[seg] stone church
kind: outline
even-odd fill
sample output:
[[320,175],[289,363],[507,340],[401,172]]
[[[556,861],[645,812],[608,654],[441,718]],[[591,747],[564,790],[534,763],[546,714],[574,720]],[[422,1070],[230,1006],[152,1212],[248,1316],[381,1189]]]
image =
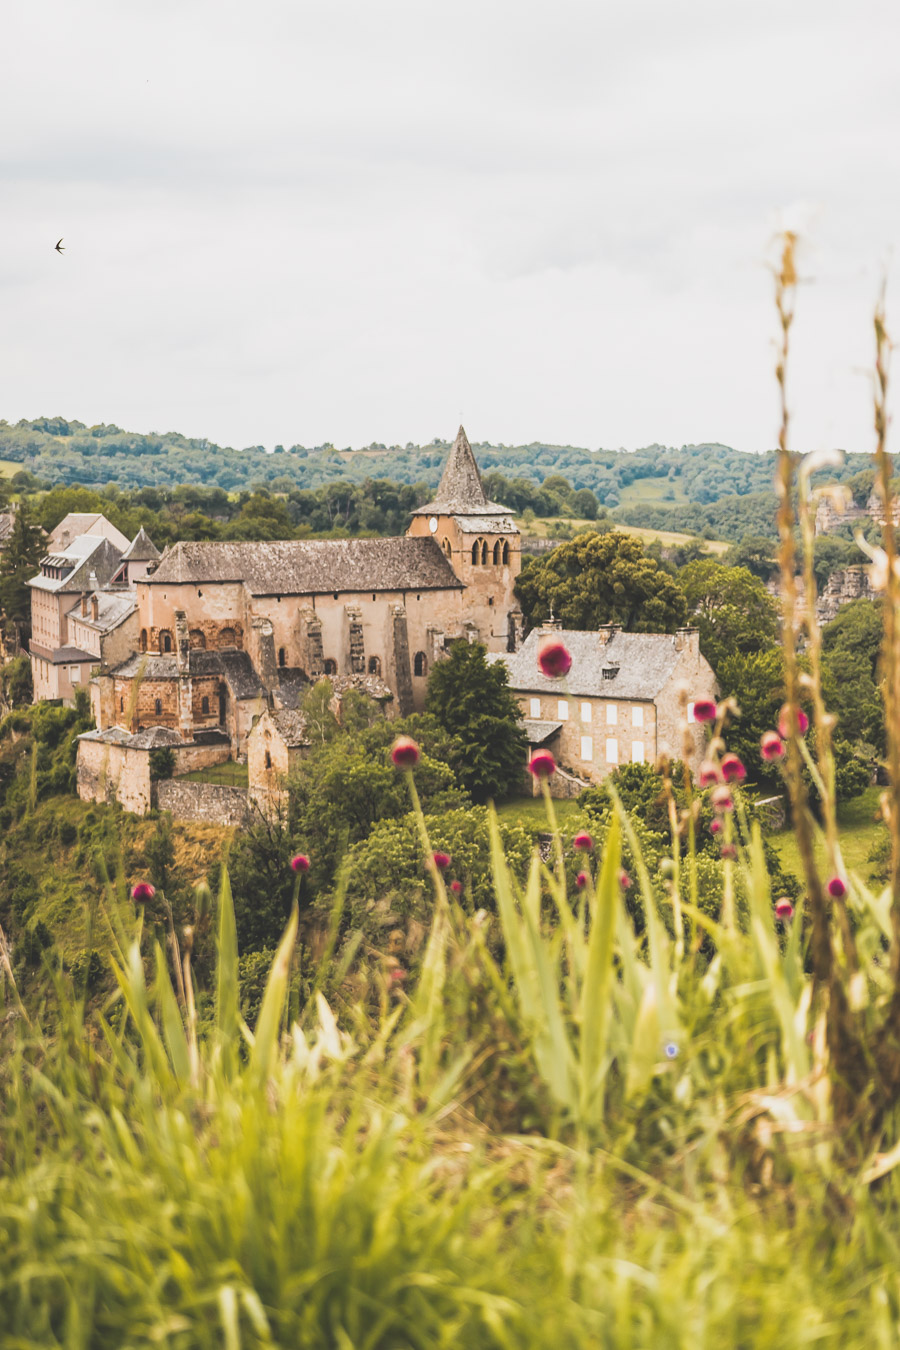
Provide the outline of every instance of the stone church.
[[399,716],[423,708],[428,670],[454,638],[483,642],[493,653],[514,652],[521,643],[523,621],[512,591],[521,565],[520,537],[510,510],[487,499],[466,433],[460,426],[434,500],[415,511],[406,535],[398,538],[259,542],[181,542],[166,550],[158,564],[135,582],[138,617],[136,650],[124,661],[93,676],[92,690],[98,733],[137,735],[152,727],[169,729],[181,742],[228,741],[232,754],[243,755],[252,726],[265,711],[296,708],[304,690],[324,674],[343,687],[359,687],[384,700]]

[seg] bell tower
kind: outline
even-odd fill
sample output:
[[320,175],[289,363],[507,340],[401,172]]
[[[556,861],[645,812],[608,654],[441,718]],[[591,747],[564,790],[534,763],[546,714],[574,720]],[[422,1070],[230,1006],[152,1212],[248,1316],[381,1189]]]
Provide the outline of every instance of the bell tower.
[[461,425],[446,463],[435,499],[415,511],[408,531],[409,536],[430,536],[444,553],[465,589],[462,599],[465,623],[476,627],[478,639],[493,653],[514,649],[521,626],[521,615],[512,589],[521,568],[521,538],[510,509],[487,499],[470,443]]

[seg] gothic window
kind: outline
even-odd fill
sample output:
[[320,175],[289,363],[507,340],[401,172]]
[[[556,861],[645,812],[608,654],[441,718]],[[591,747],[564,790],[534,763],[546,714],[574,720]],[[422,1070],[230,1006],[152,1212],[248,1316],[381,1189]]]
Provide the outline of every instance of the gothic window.
[[234,628],[228,626],[221,628],[218,639],[218,645],[220,649],[228,648],[232,648],[236,646],[236,632]]
[[330,676],[337,674],[337,664],[333,659],[329,658],[324,660],[324,674]]
[[501,545],[500,541],[497,541],[494,546],[493,551],[493,563],[495,566],[500,564],[501,560]]
[[162,713],[162,702],[160,698],[155,699],[154,708],[155,714],[158,715]]
[[141,629],[140,638],[140,648],[141,652],[146,652],[148,645],[148,637],[146,629]]
[[482,541],[481,548],[481,565],[487,565],[488,561],[488,546],[486,541]]
[[508,541],[504,541],[502,551],[502,561],[503,565],[508,565],[509,561],[509,545]]
[[472,552],[471,556],[473,565],[478,565],[480,556],[480,548],[477,540],[472,547]]
[[370,656],[368,662],[368,673],[371,675],[381,676],[381,660],[376,656]]
[[170,653],[172,650],[172,638],[171,633],[167,630],[161,630],[159,637],[160,649],[160,653]]
[[278,665],[282,668],[286,666],[286,651],[284,647],[280,647],[278,651]]
[[419,677],[427,675],[427,658],[424,652],[420,651],[415,654],[414,661],[414,675]]
[[206,639],[202,630],[194,628],[189,631],[189,640],[191,648],[202,650],[206,648]]
[[201,701],[201,712],[204,716],[209,714],[210,709],[210,705],[208,696],[204,696]]

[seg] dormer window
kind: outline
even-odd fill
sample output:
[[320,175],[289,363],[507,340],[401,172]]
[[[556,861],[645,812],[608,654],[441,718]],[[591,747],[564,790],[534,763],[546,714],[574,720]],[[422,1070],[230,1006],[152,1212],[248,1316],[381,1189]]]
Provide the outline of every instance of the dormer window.
[[606,665],[601,668],[601,675],[603,680],[614,680],[619,672],[619,665]]

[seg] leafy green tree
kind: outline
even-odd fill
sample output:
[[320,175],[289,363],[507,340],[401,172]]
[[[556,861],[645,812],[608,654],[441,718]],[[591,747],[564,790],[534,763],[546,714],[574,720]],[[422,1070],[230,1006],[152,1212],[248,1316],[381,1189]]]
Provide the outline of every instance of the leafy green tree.
[[635,537],[616,532],[605,533],[585,532],[524,567],[515,586],[529,628],[549,619],[551,611],[566,629],[595,629],[604,623],[619,623],[628,631],[673,631],[686,621],[687,605],[683,591]]
[[765,651],[775,646],[778,632],[778,615],[776,602],[759,579],[746,568],[727,566],[706,557],[689,564],[679,573],[677,580],[685,595],[690,616],[699,628],[701,649],[716,673],[723,662],[735,654]]
[[454,766],[459,783],[479,803],[508,796],[520,785],[525,763],[527,744],[518,703],[508,685],[508,673],[503,662],[487,663],[484,645],[458,641],[451,644],[448,656],[433,666],[428,682],[426,708],[443,728],[461,744],[461,753]]
[[822,629],[823,671],[828,706],[838,717],[838,736],[852,743],[863,741],[872,745],[877,753],[883,753],[885,746],[884,708],[880,690],[878,673],[882,639],[882,603],[860,599],[843,607],[835,618]]
[[779,766],[762,761],[760,754],[760,741],[763,734],[776,726],[779,712],[784,700],[784,665],[781,649],[773,648],[745,653],[736,652],[722,661],[716,673],[722,696],[734,696],[740,709],[740,715],[728,730],[727,739],[728,749],[738,754],[746,766],[750,779],[771,791],[780,791],[781,781]]
[[31,596],[27,581],[40,570],[40,561],[45,551],[43,532],[33,518],[24,502],[17,511],[8,542],[0,557],[0,605],[7,627],[16,633],[18,642],[23,641],[30,631]]
[[29,657],[23,653],[8,662],[0,668],[0,707],[4,710],[26,706],[31,703],[33,696],[31,665]]
[[744,567],[763,582],[767,582],[777,570],[774,539],[768,536],[747,534],[738,544],[734,544],[728,549],[723,558],[725,564],[732,567]]

